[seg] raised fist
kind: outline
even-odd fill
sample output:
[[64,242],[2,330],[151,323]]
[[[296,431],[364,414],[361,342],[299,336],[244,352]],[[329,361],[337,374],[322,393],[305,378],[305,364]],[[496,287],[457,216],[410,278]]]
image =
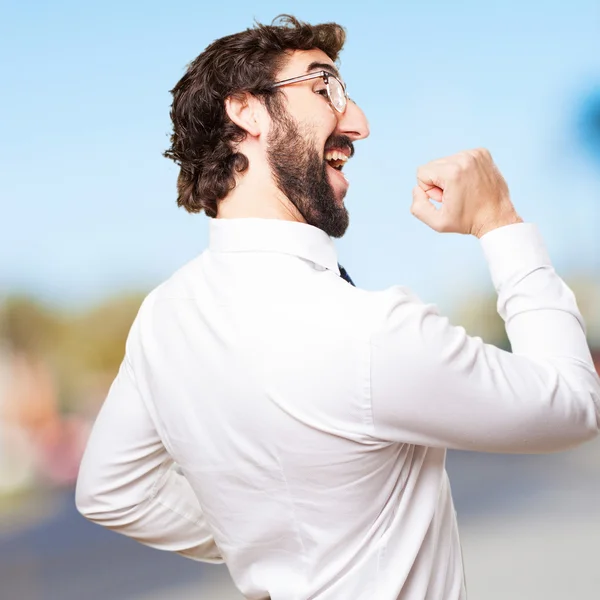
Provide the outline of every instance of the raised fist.
[[[507,184],[494,163],[489,152],[484,149],[475,149],[430,162],[417,170],[417,185],[413,190],[412,214],[436,231],[469,234],[479,237],[496,228],[523,221],[517,214],[511,201]],[[439,208],[430,203],[430,199],[441,203]]]

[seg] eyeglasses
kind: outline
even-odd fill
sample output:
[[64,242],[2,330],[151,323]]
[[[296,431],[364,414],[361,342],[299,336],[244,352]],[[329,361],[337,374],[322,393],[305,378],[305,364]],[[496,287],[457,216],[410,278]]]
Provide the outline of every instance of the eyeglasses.
[[272,85],[271,88],[275,88],[296,83],[318,78],[322,78],[325,84],[328,99],[332,107],[338,112],[343,114],[346,110],[348,95],[345,85],[337,77],[326,71],[317,72],[280,81]]

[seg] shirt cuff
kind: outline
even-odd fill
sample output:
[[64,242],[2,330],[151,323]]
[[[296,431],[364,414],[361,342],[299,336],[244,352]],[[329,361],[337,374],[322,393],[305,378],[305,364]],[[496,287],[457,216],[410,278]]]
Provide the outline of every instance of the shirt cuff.
[[518,223],[494,229],[482,236],[480,240],[490,271],[493,283],[497,290],[517,273],[525,274],[543,266],[553,266],[541,235],[536,225],[531,223]]

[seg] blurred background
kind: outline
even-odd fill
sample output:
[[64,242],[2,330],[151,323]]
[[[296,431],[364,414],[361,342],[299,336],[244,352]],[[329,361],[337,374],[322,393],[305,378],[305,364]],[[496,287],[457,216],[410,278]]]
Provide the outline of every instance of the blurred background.
[[[538,223],[558,271],[576,292],[600,369],[600,3],[596,0],[504,2],[371,2],[263,1],[255,6],[236,0],[225,3],[104,0],[97,3],[24,1],[2,3],[0,26],[0,600],[173,600],[238,598],[225,568],[201,565],[145,547],[86,522],[74,510],[73,485],[89,429],[121,361],[128,330],[144,295],[207,246],[207,220],[175,208],[177,167],[161,156],[168,144],[170,93],[187,64],[213,40],[287,12],[311,22],[337,21],[347,28],[348,40],[340,65],[351,95],[369,116],[372,136],[356,145],[356,156],[346,170],[352,183],[347,201],[351,214],[351,230],[338,244],[340,259],[359,286],[372,290],[405,284],[484,340],[507,348],[503,327],[495,311],[495,298],[477,239],[437,235],[411,217],[409,210],[416,167],[427,161],[471,147],[489,147],[510,186],[514,202],[524,219]],[[450,452],[448,463],[460,525],[470,599],[588,599],[600,597],[597,551],[600,540],[600,442],[592,442],[570,452],[546,456],[506,456]]]

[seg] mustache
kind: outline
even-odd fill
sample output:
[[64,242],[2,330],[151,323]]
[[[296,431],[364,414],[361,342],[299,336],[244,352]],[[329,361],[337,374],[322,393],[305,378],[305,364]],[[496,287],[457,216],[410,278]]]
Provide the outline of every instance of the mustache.
[[350,153],[350,159],[353,156],[355,151],[354,146],[351,140],[348,136],[336,134],[329,137],[325,146],[325,151],[335,148],[341,148],[339,149],[347,148]]

